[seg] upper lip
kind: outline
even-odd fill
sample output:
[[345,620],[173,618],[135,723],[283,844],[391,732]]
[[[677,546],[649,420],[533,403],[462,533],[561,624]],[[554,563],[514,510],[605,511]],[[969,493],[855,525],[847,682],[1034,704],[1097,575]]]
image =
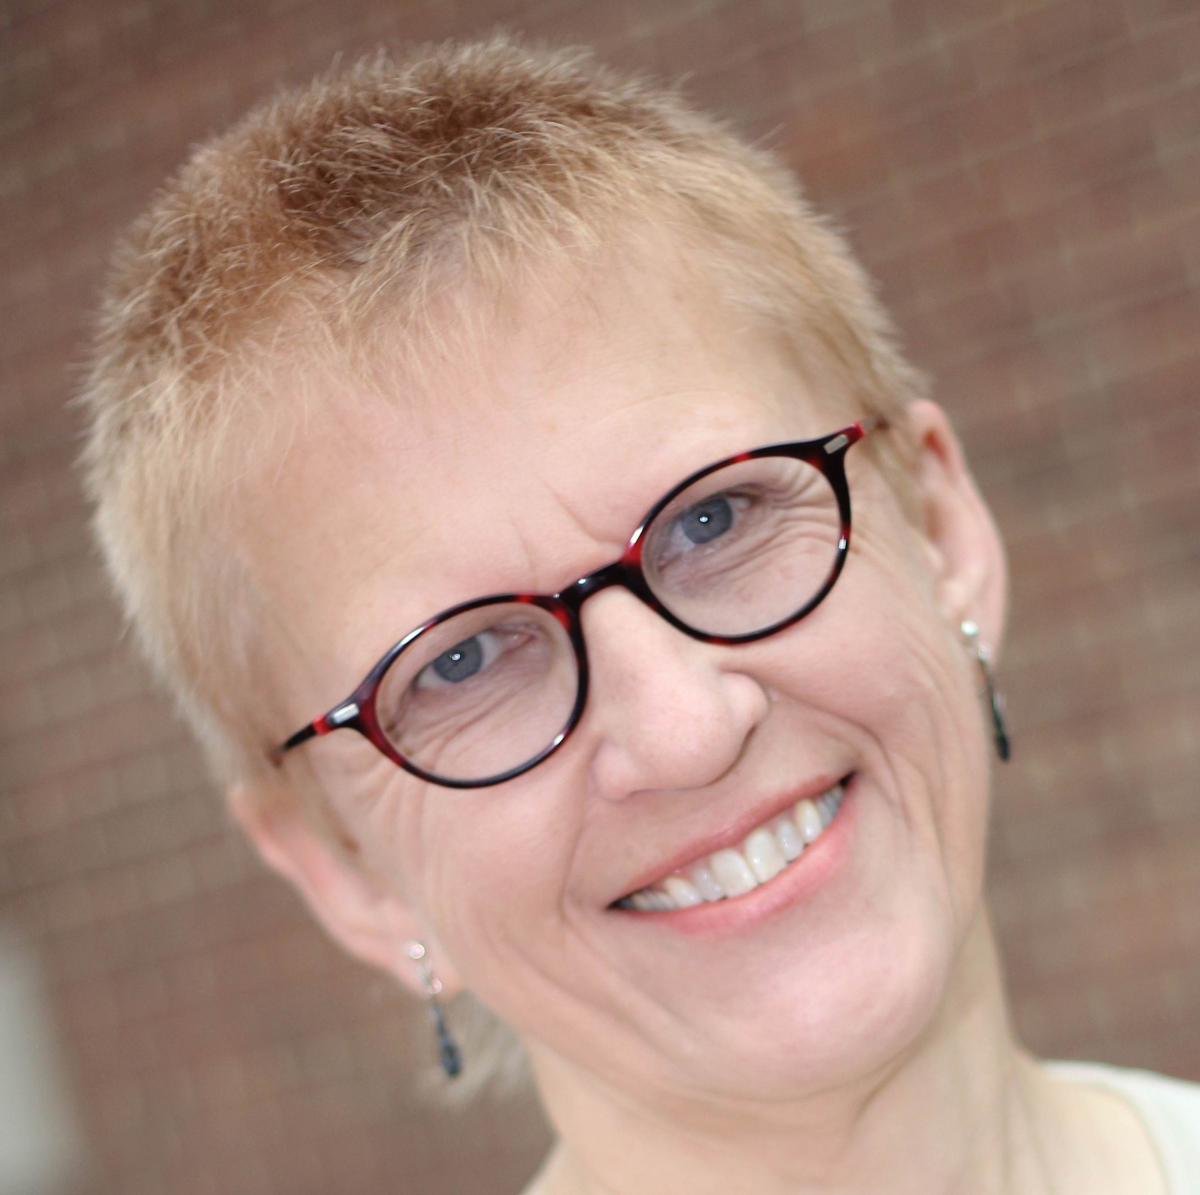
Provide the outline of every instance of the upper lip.
[[750,808],[729,817],[720,825],[708,833],[692,839],[661,861],[647,867],[633,885],[626,890],[618,900],[649,886],[678,870],[719,850],[739,845],[750,832],[804,799],[815,799],[846,778],[848,773],[832,773],[813,780],[802,786],[760,801]]

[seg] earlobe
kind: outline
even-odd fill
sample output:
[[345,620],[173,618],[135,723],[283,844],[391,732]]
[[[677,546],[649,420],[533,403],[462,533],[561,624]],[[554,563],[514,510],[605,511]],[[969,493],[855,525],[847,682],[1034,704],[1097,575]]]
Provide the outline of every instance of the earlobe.
[[919,401],[908,408],[909,427],[916,453],[924,551],[941,613],[955,632],[965,618],[978,622],[987,641],[995,652],[1003,634],[1007,597],[1007,572],[1002,545],[994,522],[970,472],[958,440],[943,410],[932,402]]
[[[421,919],[390,886],[339,850],[325,833],[314,826],[296,795],[272,788],[269,792],[238,784],[231,787],[226,796],[231,813],[266,864],[293,884],[323,928],[344,948],[359,959],[387,972],[411,989],[424,995],[421,977],[410,956],[409,947],[415,939],[430,945],[434,938]],[[447,961],[434,946],[439,976],[448,994],[453,994],[460,986]]]

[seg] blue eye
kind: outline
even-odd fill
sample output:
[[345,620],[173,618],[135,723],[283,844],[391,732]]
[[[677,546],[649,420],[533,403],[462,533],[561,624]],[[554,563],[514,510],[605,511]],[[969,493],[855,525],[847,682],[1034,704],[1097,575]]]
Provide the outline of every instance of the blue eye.
[[448,682],[458,682],[466,679],[478,671],[483,661],[483,652],[477,637],[473,637],[457,645],[436,658],[432,663],[432,667],[439,677]]
[[418,688],[441,688],[460,684],[472,678],[495,662],[503,650],[502,636],[493,630],[486,630],[461,641],[432,659],[417,675],[415,682]]
[[733,508],[726,496],[718,494],[692,507],[681,516],[679,525],[684,535],[694,544],[705,544],[719,537],[729,530],[733,522]]

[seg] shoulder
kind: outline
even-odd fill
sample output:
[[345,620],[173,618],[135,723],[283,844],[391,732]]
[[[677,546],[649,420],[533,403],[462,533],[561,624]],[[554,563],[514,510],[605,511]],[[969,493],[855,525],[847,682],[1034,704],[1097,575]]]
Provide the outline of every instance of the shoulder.
[[1171,1195],[1200,1190],[1200,1084],[1149,1071],[1087,1062],[1046,1060],[1039,1063],[1045,1070],[1061,1080],[1103,1087],[1123,1097],[1137,1112],[1159,1154]]

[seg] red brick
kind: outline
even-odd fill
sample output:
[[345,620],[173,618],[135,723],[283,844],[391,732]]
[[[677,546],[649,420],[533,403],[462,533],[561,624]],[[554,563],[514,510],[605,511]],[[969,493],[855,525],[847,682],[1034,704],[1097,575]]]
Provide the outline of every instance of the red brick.
[[970,158],[989,154],[1017,142],[1027,140],[1036,134],[1031,100],[1034,90],[1031,84],[1023,83],[994,89],[960,104],[954,109],[954,116],[961,129],[961,137]]
[[18,738],[28,731],[44,724],[47,720],[46,708],[41,695],[38,691],[27,686],[13,686],[0,689],[0,742]]
[[934,337],[951,358],[959,345],[987,346],[997,341],[1019,340],[1031,323],[1031,309],[1028,298],[1014,288],[985,287],[961,292],[946,302],[921,313],[920,321],[927,326],[927,336]]
[[105,836],[96,824],[69,826],[14,844],[5,851],[9,874],[17,885],[33,887],[62,882],[95,870],[110,862]]
[[1137,4],[1126,7],[1127,20],[1135,33],[1141,33],[1145,29],[1158,29],[1165,25],[1173,31],[1177,31],[1180,22],[1194,24],[1198,21],[1193,0],[1140,0]]
[[1150,110],[1150,119],[1160,151],[1185,150],[1200,138],[1200,82],[1194,81],[1171,92],[1157,100]]
[[1176,237],[1170,233],[1147,238],[1115,237],[1086,248],[1068,261],[1027,274],[1029,295],[1036,316],[1047,323],[1089,319],[1095,306],[1112,305],[1121,307],[1180,290],[1185,284],[1185,268]]
[[104,823],[105,833],[110,842],[109,855],[115,864],[161,857],[188,870],[190,866],[184,855],[184,848],[191,844],[209,841],[213,835],[227,829],[220,806],[206,787],[185,793],[175,793],[164,799],[140,802],[106,818]]
[[669,62],[681,67],[685,64],[693,64],[687,69],[700,78],[711,65],[720,61],[727,53],[732,40],[737,38],[737,23],[744,18],[746,6],[738,0],[725,0],[706,12],[684,12],[676,19],[656,27],[652,40],[659,61],[656,65],[660,72],[669,73]]
[[1047,149],[1057,168],[1057,176],[1064,187],[1075,187],[1088,180],[1127,175],[1132,169],[1156,162],[1156,148],[1148,112],[1144,107],[1130,107],[1101,121],[1057,133],[1047,140]]
[[1047,75],[1061,71],[1064,65],[1093,54],[1100,48],[1112,42],[1127,39],[1128,33],[1122,6],[1102,0],[1057,0],[1031,7],[1014,18],[1014,27],[1023,51],[1025,70],[1033,72],[1045,71]]
[[851,198],[858,194],[878,192],[882,186],[880,168],[886,149],[886,142],[881,138],[876,141],[860,142],[821,153],[805,164],[804,175],[808,191],[816,203],[830,196],[846,196]]
[[1019,216],[1045,206],[1053,201],[1060,187],[1060,180],[1056,162],[1046,143],[1039,141],[1021,143],[992,156],[980,164],[979,172],[1000,197],[999,208],[1011,216]]
[[1062,260],[1064,239],[1056,213],[1050,210],[1025,212],[1015,217],[1005,216],[970,228],[957,238],[966,245],[980,273],[989,273],[998,278],[1015,275],[1023,277],[1035,270],[1040,263]]
[[978,87],[985,100],[990,91],[1011,85],[1014,79],[1025,79],[1029,74],[1024,59],[1022,42],[1017,29],[1007,15],[993,8],[992,19],[964,39],[956,48],[956,52],[967,60],[975,76]]
[[977,93],[975,78],[969,64],[959,55],[939,49],[932,49],[926,53],[906,58],[880,71],[878,86],[883,101],[882,109],[890,123],[899,124],[929,116],[946,108],[973,99]]
[[831,209],[837,211],[849,232],[852,245],[866,265],[872,268],[880,261],[896,256],[918,253],[925,242],[933,238],[928,226],[916,212],[907,196],[895,190],[857,196]]
[[[887,308],[895,315],[901,315],[907,306],[912,303],[917,296],[918,288],[914,280],[912,264],[908,258],[899,257],[883,262],[876,262],[871,273],[879,287],[882,300]],[[4,625],[2,613],[0,613],[0,626]]]
[[1013,399],[1020,389],[1020,381],[1027,354],[1018,347],[1003,345],[941,369],[935,379],[938,398],[954,412],[956,425],[968,446],[968,454],[977,465],[982,460],[970,451],[973,444],[1010,449],[994,453],[996,459],[1006,461],[1017,455],[1012,446],[1029,436],[1029,424],[1025,414],[1013,412]]
[[1194,398],[1196,365],[1193,357],[1183,356],[1175,360],[1144,369],[1133,369],[1111,382],[1106,391],[1107,410],[1114,425],[1125,428],[1136,426],[1146,435],[1165,435],[1180,425],[1194,427],[1200,416]]
[[[1105,119],[1110,97],[1106,84],[1105,62],[1102,57],[1089,57],[1063,64],[1045,75],[1031,91],[1033,109],[1039,124],[1044,130],[1057,130]],[[1112,51],[1112,57],[1118,57],[1128,47],[1122,46]]]
[[882,172],[888,162],[897,174],[913,174],[960,169],[969,145],[967,139],[973,130],[964,131],[964,123],[956,109],[945,109],[889,128],[880,139],[880,153],[869,153],[876,170]]
[[1102,62],[1104,85],[1111,106],[1117,108],[1140,102],[1142,95],[1153,93],[1152,106],[1157,106],[1164,89],[1177,87],[1182,83],[1185,61],[1181,56],[1177,30],[1163,29],[1122,44],[1104,56]]
[[881,0],[808,0],[803,10],[802,21],[804,30],[814,32],[836,24],[875,19],[878,13],[888,6]]
[[994,174],[980,169],[968,169],[949,175],[940,175],[913,183],[911,202],[924,235],[921,240],[934,240],[963,233],[985,224],[999,211],[1003,211],[1003,186]]
[[[119,864],[88,877],[88,898],[95,920],[108,921],[138,915],[147,903],[138,872]],[[124,983],[119,989],[124,993]]]
[[[835,24],[819,30],[798,31],[791,20],[784,23],[791,28],[764,48],[764,55],[769,59],[780,59],[780,65],[789,68],[789,90],[795,93],[799,105],[805,104],[806,97],[821,97],[833,85],[860,80],[862,71],[862,31],[878,22]],[[732,41],[741,38],[736,26],[746,5],[740,0],[734,0],[725,7],[730,16],[726,24],[727,35]]]
[[1136,366],[1151,367],[1173,360],[1184,353],[1191,354],[1194,346],[1194,337],[1200,315],[1200,297],[1191,288],[1180,288],[1127,306],[1119,313],[1118,324],[1127,360]]

